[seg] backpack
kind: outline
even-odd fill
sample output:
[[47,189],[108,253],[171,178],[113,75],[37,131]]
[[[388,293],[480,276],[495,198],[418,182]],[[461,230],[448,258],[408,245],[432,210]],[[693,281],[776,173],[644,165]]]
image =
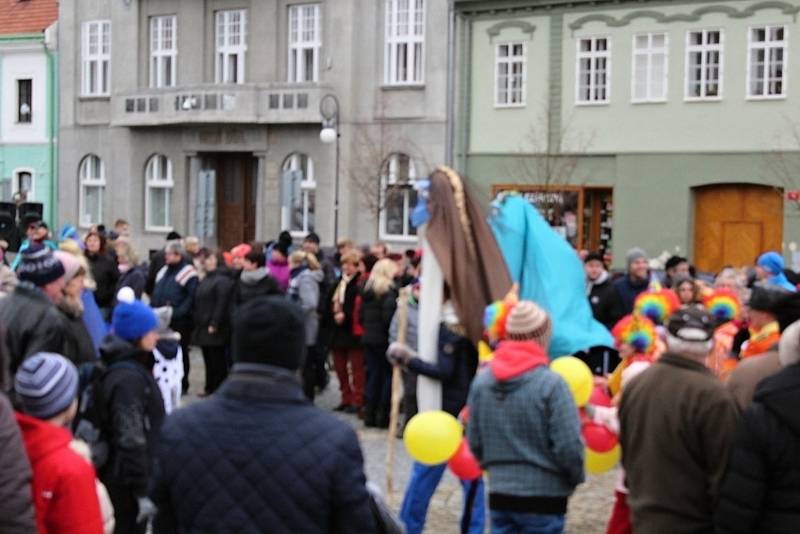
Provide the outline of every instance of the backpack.
[[107,430],[110,418],[103,392],[103,382],[113,368],[125,368],[136,369],[141,367],[132,361],[123,361],[115,362],[107,366],[104,362],[98,360],[81,366],[79,370],[79,389],[77,413],[72,424],[72,429],[74,437],[87,443],[90,449],[92,462],[96,470],[100,470],[105,464],[109,455],[109,440]]

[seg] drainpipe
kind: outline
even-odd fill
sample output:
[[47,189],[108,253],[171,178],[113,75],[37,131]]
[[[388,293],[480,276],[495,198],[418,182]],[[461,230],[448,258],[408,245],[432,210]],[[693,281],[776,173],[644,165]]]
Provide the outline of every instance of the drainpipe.
[[446,84],[447,88],[446,117],[446,138],[445,157],[446,165],[453,168],[454,162],[455,128],[455,85],[456,68],[455,64],[456,50],[456,20],[454,2],[456,0],[449,0],[448,5],[447,60],[447,79]]
[[56,88],[55,78],[56,76],[56,68],[54,55],[48,47],[47,40],[47,34],[45,30],[45,37],[43,43],[43,49],[46,56],[47,66],[47,101],[49,165],[49,175],[50,179],[49,202],[50,224],[51,228],[56,232],[58,225],[58,212],[57,199],[58,181],[56,175],[56,162],[57,154],[55,142],[56,130],[56,125],[58,121],[56,104],[55,100]]

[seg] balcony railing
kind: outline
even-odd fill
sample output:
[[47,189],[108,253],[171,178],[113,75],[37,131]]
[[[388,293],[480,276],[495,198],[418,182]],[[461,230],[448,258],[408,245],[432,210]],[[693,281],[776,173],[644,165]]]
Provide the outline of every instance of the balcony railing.
[[330,91],[329,87],[282,84],[255,84],[227,85],[207,84],[146,91],[112,96],[112,124],[116,126],[140,127],[185,124],[233,123],[244,124],[269,124],[320,123],[319,103],[322,97]]

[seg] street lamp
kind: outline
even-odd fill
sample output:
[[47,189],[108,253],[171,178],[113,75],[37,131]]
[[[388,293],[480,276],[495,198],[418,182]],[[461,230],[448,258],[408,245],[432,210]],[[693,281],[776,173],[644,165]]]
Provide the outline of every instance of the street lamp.
[[335,142],[336,146],[334,197],[334,244],[338,243],[339,217],[339,177],[340,155],[340,139],[341,135],[339,129],[340,123],[338,98],[332,94],[327,94],[320,100],[320,112],[323,119],[320,134],[321,143],[330,144]]

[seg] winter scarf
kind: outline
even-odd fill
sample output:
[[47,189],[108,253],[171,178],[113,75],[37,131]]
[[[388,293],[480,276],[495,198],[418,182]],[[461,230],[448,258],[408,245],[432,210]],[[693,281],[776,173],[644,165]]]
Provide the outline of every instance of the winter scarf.
[[756,331],[752,329],[750,331],[750,339],[742,345],[741,355],[742,359],[763,354],[774,348],[780,342],[780,331],[778,321],[773,321],[764,326],[760,329]]

